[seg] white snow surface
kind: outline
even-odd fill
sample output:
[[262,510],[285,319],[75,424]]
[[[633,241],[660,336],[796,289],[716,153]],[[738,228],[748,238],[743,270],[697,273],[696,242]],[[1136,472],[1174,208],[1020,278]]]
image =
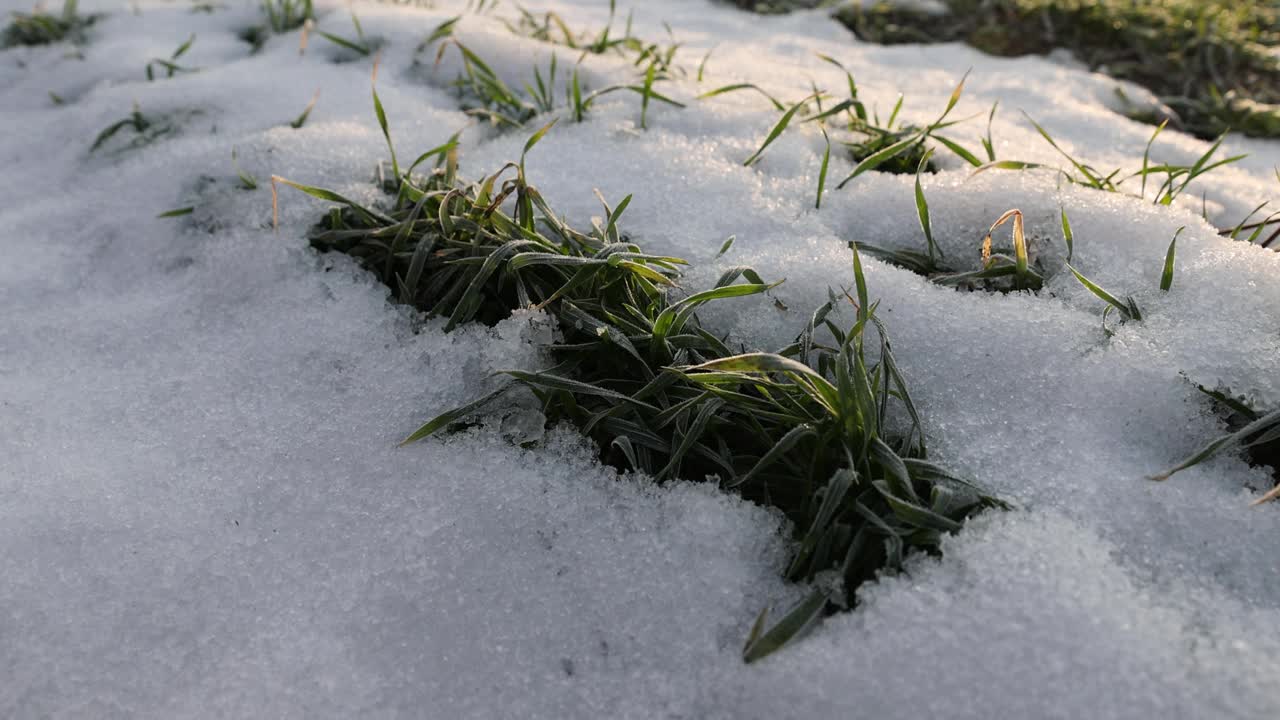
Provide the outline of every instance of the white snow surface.
[[[207,14],[179,2],[82,2],[84,10],[105,12],[79,57],[66,45],[0,53],[0,717],[773,718],[828,714],[888,718],[1263,718],[1280,716],[1280,509],[1247,506],[1270,478],[1228,455],[1158,484],[1147,480],[1223,430],[1192,382],[1229,389],[1265,409],[1280,406],[1280,255],[1221,238],[1199,213],[1226,227],[1275,194],[1280,143],[1229,137],[1225,149],[1251,156],[1200,181],[1173,208],[1060,184],[1051,172],[971,174],[954,156],[923,183],[946,255],[976,264],[981,233],[1005,209],[1020,207],[1052,276],[1038,296],[956,292],[867,257],[867,277],[926,422],[934,457],[1019,505],[972,520],[938,559],[916,558],[909,572],[863,588],[859,610],[828,619],[802,642],[752,667],[740,662],[741,642],[760,607],[789,605],[806,591],[778,579],[792,545],[782,517],[698,482],[662,485],[604,468],[573,428],[556,428],[531,450],[515,446],[494,426],[397,449],[395,443],[433,413],[477,395],[495,368],[536,368],[552,331],[544,317],[524,311],[497,326],[444,330],[389,302],[387,290],[345,258],[317,256],[304,236],[324,204],[282,191],[280,230],[271,231],[270,174],[370,199],[375,165],[387,155],[368,95],[372,59],[350,59],[316,36],[300,57],[297,32],[274,37],[254,56],[235,33],[259,19],[255,5],[234,0]],[[929,122],[971,67],[954,137],[977,149],[991,102],[1001,100],[993,131],[1000,156],[1062,164],[1017,110],[1024,109],[1093,166],[1137,168],[1151,130],[1112,111],[1115,81],[1042,59],[994,59],[957,45],[885,48],[861,44],[819,11],[765,19],[706,1],[636,2],[634,33],[662,40],[669,22],[690,78],[660,86],[688,108],[653,105],[641,131],[638,95],[609,95],[581,125],[563,120],[528,156],[532,182],[579,226],[600,213],[592,188],[614,201],[635,194],[622,226],[650,250],[681,254],[695,264],[684,284],[695,289],[737,263],[788,281],[767,298],[729,301],[703,314],[703,322],[763,350],[784,345],[831,288],[852,284],[846,240],[920,249],[910,178],[871,172],[812,206],[823,140],[812,124],[791,129],[752,167],[742,167],[778,116],[758,95],[693,99],[708,88],[747,80],[791,101],[845,81],[817,52],[842,60],[883,115],[903,91],[907,120]],[[530,130],[503,134],[470,123],[447,88],[458,64],[414,49],[438,22],[461,13],[458,36],[514,84],[555,51],[564,65],[575,54],[509,33],[510,4],[480,16],[444,0],[429,5],[356,4],[366,34],[384,40],[377,85],[402,159],[440,143],[462,127],[462,172],[473,178],[517,157]],[[1062,271],[1059,206],[1075,225],[1075,266],[1103,286],[1135,297],[1146,317],[1103,336],[1100,302]],[[180,113],[180,131],[143,148],[123,149],[125,135],[90,154],[92,138],[137,102],[145,113]],[[607,1],[530,2],[586,30],[605,24]],[[201,71],[147,83],[143,66],[197,34],[184,63]],[[1151,150],[1159,162],[1194,160],[1208,143],[1165,131]],[[593,86],[636,79],[621,58],[586,56],[581,67]],[[1156,288],[1166,247],[1180,225],[1176,282],[1168,294]],[[351,36],[346,6],[320,5],[319,28]],[[231,150],[262,187],[237,190]],[[319,88],[320,100],[302,130],[287,126]],[[195,205],[187,218],[155,219],[159,211]],[[846,157],[832,158],[832,181],[851,171]],[[714,257],[728,234],[738,239],[726,257]],[[692,74],[713,46],[702,84]]]

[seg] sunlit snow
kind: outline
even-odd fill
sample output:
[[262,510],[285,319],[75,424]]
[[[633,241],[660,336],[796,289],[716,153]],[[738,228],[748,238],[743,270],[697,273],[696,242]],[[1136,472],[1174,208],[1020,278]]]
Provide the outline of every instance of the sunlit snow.
[[[371,59],[350,59],[316,36],[300,56],[297,32],[272,37],[257,55],[236,34],[259,20],[257,5],[235,0],[208,14],[180,2],[82,2],[82,10],[105,12],[78,58],[69,45],[0,50],[0,717],[776,718],[830,715],[873,718],[1259,718],[1280,716],[1280,505],[1249,508],[1270,474],[1227,455],[1158,484],[1147,481],[1223,430],[1196,384],[1230,389],[1263,409],[1280,407],[1280,255],[1220,237],[1213,226],[1229,226],[1279,191],[1280,142],[1228,138],[1223,152],[1251,155],[1198,181],[1172,208],[1067,185],[1051,172],[972,172],[954,155],[923,183],[946,256],[977,267],[982,233],[1005,209],[1020,208],[1050,276],[1039,295],[961,293],[867,257],[867,278],[927,427],[933,456],[1019,506],[983,515],[947,542],[945,555],[863,589],[860,609],[828,619],[803,641],[749,667],[740,648],[759,609],[790,604],[805,592],[780,580],[791,544],[781,516],[699,483],[655,484],[602,467],[576,430],[558,427],[524,450],[493,426],[397,449],[398,441],[434,413],[477,396],[495,368],[538,368],[552,332],[543,316],[525,311],[493,328],[422,325],[348,258],[317,256],[305,238],[323,203],[282,190],[279,231],[271,230],[270,174],[372,199],[374,170],[387,151],[370,102]],[[784,284],[767,297],[733,300],[705,312],[702,323],[766,350],[788,343],[828,291],[852,284],[847,241],[921,249],[911,177],[868,172],[813,207],[823,140],[815,125],[795,125],[752,167],[743,167],[779,115],[759,94],[696,95],[731,82],[752,82],[793,103],[817,86],[841,91],[845,76],[815,54],[835,56],[857,76],[864,99],[886,115],[901,91],[907,121],[931,122],[970,69],[953,137],[977,148],[992,101],[1001,101],[992,131],[1000,157],[1063,164],[1018,110],[1029,112],[1067,149],[1101,168],[1138,169],[1151,129],[1113,112],[1115,81],[1042,58],[995,59],[961,46],[865,46],[820,11],[762,18],[707,1],[635,2],[633,33],[660,41],[671,27],[690,77],[661,87],[688,108],[653,104],[640,130],[638,95],[604,97],[582,125],[562,121],[528,156],[530,178],[556,208],[584,228],[600,210],[593,188],[612,200],[635,194],[622,225],[646,249],[689,258],[688,287],[708,286],[724,268],[745,264]],[[571,66],[577,53],[511,34],[512,3],[480,16],[442,0],[424,6],[356,3],[365,34],[384,40],[377,83],[398,151],[411,158],[462,129],[461,173],[473,178],[518,157],[531,129],[499,134],[465,117],[448,88],[458,60],[415,49],[438,23],[461,13],[458,36],[515,87],[552,56]],[[1102,303],[1065,272],[1059,210],[1074,224],[1076,268],[1142,305],[1145,321],[1102,328]],[[143,112],[177,116],[176,132],[130,150],[125,135],[90,154],[95,135],[138,103]],[[608,2],[529,0],[585,31],[604,26]],[[637,78],[626,58],[586,55],[581,72],[595,86]],[[1166,130],[1151,149],[1160,162],[1192,162],[1209,144]],[[188,74],[146,82],[145,63],[168,55],[193,32]],[[352,34],[347,5],[321,4],[319,29]],[[1157,289],[1166,247],[1182,225],[1173,290]],[[260,188],[239,190],[231,151]],[[319,89],[320,99],[303,129],[288,127]],[[831,178],[844,178],[853,164],[833,155]],[[155,219],[160,211],[194,205],[188,217]],[[712,47],[702,84],[693,72]]]

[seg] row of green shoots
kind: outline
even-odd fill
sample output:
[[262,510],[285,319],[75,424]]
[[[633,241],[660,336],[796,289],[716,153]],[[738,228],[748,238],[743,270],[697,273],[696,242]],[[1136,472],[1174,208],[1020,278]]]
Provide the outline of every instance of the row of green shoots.
[[[1189,163],[1155,162],[1151,149],[1168,122],[1161,123],[1149,137],[1140,168],[1101,170],[1071,155],[1038,121],[1025,117],[1047,144],[1067,162],[1063,166],[999,157],[991,128],[1000,105],[995,102],[986,115],[986,131],[976,151],[944,132],[971,118],[951,118],[966,86],[962,78],[936,119],[922,126],[902,121],[904,98],[900,95],[886,117],[862,100],[853,73],[835,58],[819,54],[821,60],[839,69],[845,77],[845,89],[834,94],[814,86],[810,95],[788,104],[756,84],[743,82],[720,86],[696,95],[699,100],[745,91],[759,95],[779,113],[779,119],[769,128],[760,146],[742,162],[750,167],[790,128],[809,124],[818,127],[826,143],[816,184],[815,207],[820,208],[825,194],[833,147],[840,147],[855,167],[835,187],[841,188],[870,170],[903,174],[936,170],[935,153],[946,152],[972,168],[974,174],[995,170],[1014,171],[1051,170],[1066,182],[1108,192],[1131,195],[1169,206],[1197,180],[1218,168],[1243,160],[1244,154],[1217,158],[1226,134],[1217,138],[1199,158]],[[631,59],[640,74],[639,80],[588,92],[581,82],[578,63],[573,66],[564,85],[564,103],[558,102],[557,63],[554,53],[547,72],[535,66],[532,80],[513,90],[476,52],[462,43],[453,32],[460,17],[441,23],[419,47],[420,51],[443,39],[436,51],[437,64],[451,45],[462,55],[463,69],[454,84],[466,110],[501,127],[518,128],[561,107],[569,109],[574,121],[582,121],[595,99],[617,91],[630,91],[642,96],[640,125],[645,128],[647,111],[651,100],[682,108],[685,104],[655,90],[657,84],[678,79],[703,82],[711,51],[703,55],[692,73],[675,60],[682,45],[672,35],[668,44],[646,42],[632,35],[630,15],[621,33],[613,30],[613,19],[598,33],[576,33],[555,13],[534,14],[522,9],[518,22],[507,24],[514,33],[588,54],[613,54]],[[1280,212],[1252,221],[1266,203],[1235,226],[1222,229],[1221,234],[1270,247],[1280,236]]]

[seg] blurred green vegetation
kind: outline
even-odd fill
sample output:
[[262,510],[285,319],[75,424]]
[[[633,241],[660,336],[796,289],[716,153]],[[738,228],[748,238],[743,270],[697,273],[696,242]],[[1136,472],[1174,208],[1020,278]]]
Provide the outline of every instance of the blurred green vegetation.
[[[1000,56],[1043,54],[1058,48],[1067,49],[1090,68],[1150,89],[1173,113],[1171,125],[1207,139],[1230,129],[1261,137],[1280,137],[1280,3],[1214,0],[940,0],[947,12],[913,9],[884,2],[848,3],[837,8],[834,16],[866,41],[887,44],[963,41],[981,51]],[[1135,111],[1134,118],[1154,122],[1165,119],[1158,113]]]

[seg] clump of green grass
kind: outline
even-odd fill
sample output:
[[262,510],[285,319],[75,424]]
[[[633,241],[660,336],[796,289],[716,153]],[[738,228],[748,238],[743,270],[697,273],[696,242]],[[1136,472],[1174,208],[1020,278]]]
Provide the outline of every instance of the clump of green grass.
[[257,178],[243,170],[239,163],[236,149],[233,147],[231,154],[232,165],[239,181],[239,187],[244,190],[254,191],[258,189],[259,185]]
[[846,75],[848,97],[824,108],[823,101],[828,95],[819,89],[797,103],[787,106],[758,86],[750,83],[736,83],[713,89],[698,96],[703,99],[740,91],[749,91],[762,95],[782,114],[759,147],[743,164],[750,165],[758,161],[768,147],[793,124],[818,122],[826,142],[816,205],[820,207],[830,156],[832,134],[856,164],[855,169],[836,186],[841,188],[858,176],[872,170],[902,174],[918,171],[922,166],[933,169],[929,162],[933,152],[928,143],[935,142],[976,168],[983,164],[974,154],[939,132],[959,122],[947,120],[962,95],[965,82],[963,78],[954,90],[940,116],[933,122],[923,127],[899,124],[899,117],[905,100],[900,96],[886,120],[882,122],[877,111],[869,111],[859,98],[857,85],[851,73],[833,58],[820,54],[823,60],[840,68]]
[[269,28],[265,25],[255,25],[246,27],[239,31],[238,38],[251,46],[251,53],[257,53],[267,41],[271,34]]
[[86,29],[98,19],[96,15],[79,15],[78,10],[78,0],[64,0],[62,11],[57,15],[45,13],[38,9],[29,14],[15,12],[11,21],[0,37],[0,47],[29,46],[49,44],[64,41],[83,42]]
[[[161,138],[179,132],[183,120],[200,113],[194,110],[164,114],[144,114],[136,103],[129,115],[107,126],[95,138],[90,147],[90,154],[114,145],[109,154],[118,154],[146,146]],[[129,138],[122,142],[112,142],[123,134]]]
[[575,32],[558,13],[550,11],[537,14],[518,6],[519,16],[515,21],[503,20],[510,31],[515,34],[544,42],[552,43],[595,54],[638,52],[644,44],[632,35],[632,17],[628,16],[624,30],[621,34],[615,33],[613,26],[616,15],[616,0],[611,0],[609,18],[606,26],[596,33]]
[[[851,244],[854,294],[836,293],[812,314],[792,344],[772,352],[748,352],[703,326],[697,311],[708,304],[764,294],[777,285],[746,266],[730,269],[709,289],[691,293],[679,286],[681,259],[648,253],[627,238],[619,222],[632,198],[604,206],[604,217],[587,233],[574,229],[554,211],[528,179],[525,157],[553,126],[546,125],[530,137],[519,160],[469,184],[457,177],[457,138],[424,153],[401,170],[375,90],[375,110],[388,141],[395,182],[383,185],[386,200],[375,206],[363,205],[333,192],[273,176],[273,188],[281,182],[335,205],[310,233],[316,249],[347,253],[391,287],[400,301],[446,319],[445,332],[469,322],[496,322],[518,308],[541,308],[557,320],[562,338],[546,350],[554,364],[546,371],[501,371],[506,382],[496,391],[434,417],[405,439],[406,443],[480,421],[513,389],[522,388],[538,400],[547,425],[570,421],[598,444],[603,462],[620,469],[642,471],[657,479],[708,479],[747,498],[779,508],[794,522],[798,544],[786,577],[801,582],[829,572],[840,579],[835,592],[817,591],[770,628],[763,612],[749,636],[743,659],[754,661],[785,645],[824,613],[854,607],[857,587],[881,573],[897,571],[911,551],[938,553],[942,535],[959,529],[970,514],[1003,504],[928,459],[921,422],[866,284],[856,246]],[[836,321],[845,307],[854,315],[846,325]],[[435,166],[428,174],[414,173],[428,162]]]
[[1174,126],[1208,140],[1230,129],[1261,137],[1280,137],[1280,64],[1273,52],[1280,43],[1280,9],[1272,3],[1248,3],[1214,0],[945,0],[950,13],[937,14],[881,2],[849,3],[835,14],[862,39],[884,43],[921,43],[963,41],[989,54],[1008,56],[1045,53],[1055,48],[1068,48],[1089,67],[1147,87],[1176,112]]
[[314,10],[312,0],[262,0],[261,6],[267,21],[267,26],[273,33],[285,33],[300,28],[308,20],[314,20]]
[[261,9],[265,22],[243,29],[239,35],[240,39],[250,44],[253,52],[257,52],[272,34],[283,34],[303,27],[308,20],[314,20],[313,0],[261,0]]
[[[605,27],[594,33],[573,31],[560,15],[551,11],[535,14],[522,7],[518,7],[520,15],[515,22],[504,21],[509,29],[515,34],[541,41],[564,46],[574,50],[598,55],[615,54],[629,58],[637,69],[653,67],[660,80],[672,75],[686,75],[685,70],[673,61],[681,46],[672,36],[669,44],[646,42],[632,34],[632,15],[628,14],[622,33],[615,32],[616,0],[611,0],[609,17]],[[668,34],[673,35],[670,26],[666,26]]]
[[[401,172],[392,150],[393,174],[399,181],[383,185],[395,197],[386,208],[365,207],[325,190],[300,185],[276,176],[272,182],[288,184],[314,196],[344,205],[325,217],[312,233],[311,242],[319,250],[349,253],[392,288],[402,302],[448,317],[446,331],[468,322],[495,323],[519,307],[557,303],[569,290],[598,296],[628,277],[643,278],[627,292],[657,293],[657,286],[670,286],[679,259],[646,255],[622,238],[616,222],[631,200],[628,196],[615,209],[606,205],[606,223],[589,234],[576,231],[559,219],[525,177],[524,158],[481,180],[465,185],[456,176],[456,138],[420,156]],[[551,128],[554,122],[537,131],[526,144],[526,154]],[[422,178],[414,170],[433,159],[437,168]],[[507,201],[514,202],[515,212],[509,216],[502,208]]]
[[[548,424],[571,421],[597,442],[604,461],[619,468],[640,470],[656,478],[714,478],[724,487],[752,500],[780,508],[796,524],[799,547],[786,573],[789,580],[813,580],[818,573],[835,572],[842,582],[834,597],[818,591],[798,610],[811,617],[833,609],[853,607],[856,588],[882,571],[896,571],[911,550],[936,552],[942,535],[960,528],[967,515],[999,503],[927,459],[918,417],[884,330],[873,310],[855,253],[856,323],[842,328],[831,319],[842,299],[834,298],[816,311],[794,343],[776,352],[739,352],[699,324],[695,309],[704,304],[763,292],[772,286],[748,268],[727,271],[712,289],[679,297],[641,273],[601,282],[607,276],[595,254],[588,254],[555,279],[542,303],[558,318],[564,341],[551,349],[556,366],[547,372],[505,371],[512,384],[525,387],[538,397]],[[791,614],[765,632],[763,619],[747,642],[743,657],[753,662],[785,644],[806,626]],[[432,419],[408,439],[415,440],[467,421],[495,398],[491,395]],[[890,415],[909,417],[906,431],[891,431]],[[872,362],[864,350],[865,342],[877,343],[879,362]],[[507,266],[519,264],[523,253],[513,255]]]
[[900,95],[886,122],[882,125],[876,112],[869,118],[865,105],[858,97],[858,89],[851,72],[833,58],[824,55],[819,57],[845,72],[849,97],[827,111],[819,113],[816,119],[822,119],[844,113],[846,130],[858,140],[847,143],[852,158],[859,163],[840,187],[862,173],[874,169],[901,174],[906,174],[916,170],[929,159],[928,141],[935,142],[973,166],[982,164],[974,154],[939,132],[960,122],[946,120],[961,98],[968,73],[954,89],[938,119],[924,127],[895,125],[903,106],[903,96]]
[[[526,82],[522,89],[511,89],[484,60],[456,37],[453,31],[458,18],[454,18],[439,25],[418,48],[420,53],[439,41],[434,61],[437,65],[450,47],[456,48],[462,60],[463,70],[452,84],[464,109],[468,114],[488,120],[495,127],[520,128],[535,118],[562,108],[566,108],[577,123],[582,121],[596,100],[606,95],[621,91],[635,93],[641,97],[640,126],[646,128],[648,109],[652,100],[676,107],[685,107],[681,103],[655,90],[655,84],[668,78],[660,72],[658,60],[651,60],[638,83],[614,85],[592,91],[586,89],[577,68],[565,73],[563,85],[558,80],[559,64],[553,53],[546,75],[538,66],[534,68],[532,83]],[[563,105],[557,100],[562,86],[564,94]]]

